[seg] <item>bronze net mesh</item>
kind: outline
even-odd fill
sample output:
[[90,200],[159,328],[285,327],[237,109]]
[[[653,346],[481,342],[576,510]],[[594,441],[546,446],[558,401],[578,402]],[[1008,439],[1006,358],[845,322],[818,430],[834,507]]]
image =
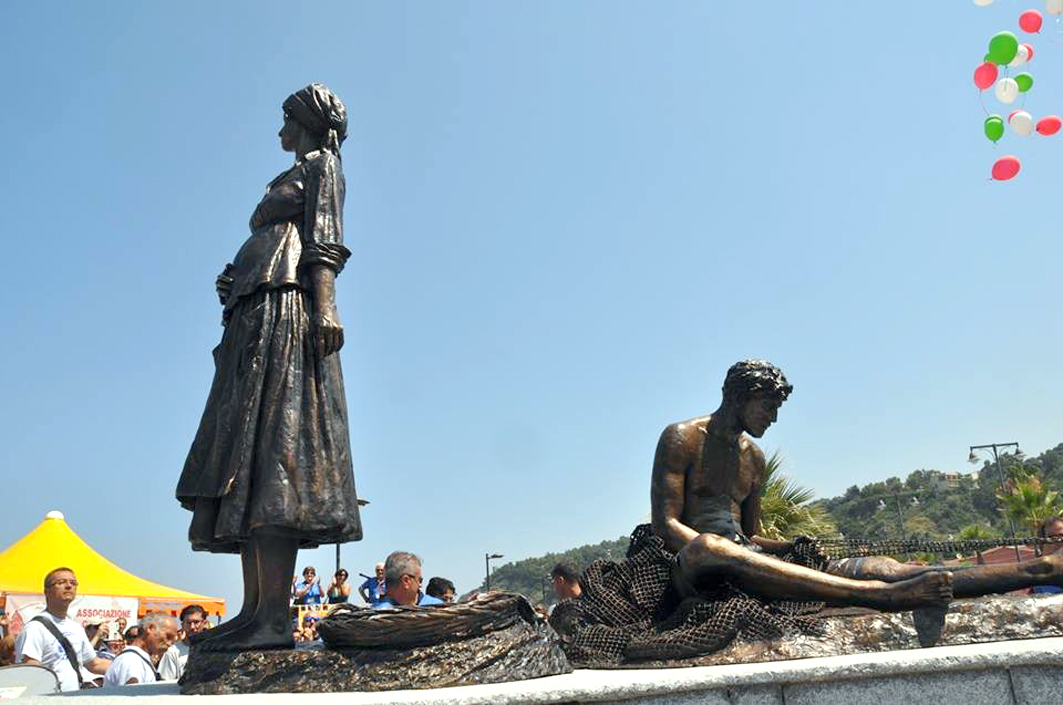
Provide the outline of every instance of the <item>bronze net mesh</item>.
[[[626,558],[619,562],[597,561],[587,568],[581,578],[582,598],[557,604],[549,621],[563,639],[569,659],[576,665],[614,664],[625,661],[683,658],[707,654],[725,647],[734,640],[764,640],[792,634],[819,634],[818,621],[811,616],[824,608],[822,603],[770,601],[757,598],[724,580],[693,598],[680,600],[671,582],[673,556],[647,524],[634,529]],[[820,570],[827,568],[827,558],[812,541],[799,539],[783,560]]]

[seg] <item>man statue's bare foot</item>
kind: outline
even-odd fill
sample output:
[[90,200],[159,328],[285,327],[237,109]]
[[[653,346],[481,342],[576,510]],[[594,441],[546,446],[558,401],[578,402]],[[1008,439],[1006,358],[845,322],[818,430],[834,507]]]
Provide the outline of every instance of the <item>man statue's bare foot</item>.
[[945,607],[953,598],[953,576],[947,571],[932,571],[916,577],[890,584],[887,589],[887,605],[881,609],[900,611],[932,606]]
[[226,633],[206,641],[197,644],[197,650],[203,652],[214,652],[237,653],[246,651],[263,650],[290,649],[294,648],[294,639],[286,619],[277,624],[272,626],[253,620],[243,625],[235,628]]

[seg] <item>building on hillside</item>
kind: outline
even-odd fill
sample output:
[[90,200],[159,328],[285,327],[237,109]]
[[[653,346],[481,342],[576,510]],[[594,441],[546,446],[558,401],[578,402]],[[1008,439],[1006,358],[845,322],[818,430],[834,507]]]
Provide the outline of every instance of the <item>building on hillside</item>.
[[966,474],[953,471],[935,471],[928,472],[928,483],[931,488],[940,491],[946,491],[959,489],[962,477],[968,477],[976,483],[980,476],[980,472],[976,470]]

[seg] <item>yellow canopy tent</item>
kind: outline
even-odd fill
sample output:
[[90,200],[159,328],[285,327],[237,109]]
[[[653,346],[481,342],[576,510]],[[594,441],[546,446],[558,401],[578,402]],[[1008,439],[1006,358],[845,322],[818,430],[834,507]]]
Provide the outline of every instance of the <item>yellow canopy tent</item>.
[[77,592],[81,595],[93,595],[138,598],[140,615],[152,610],[177,611],[189,604],[198,604],[212,614],[223,615],[225,610],[224,599],[201,595],[147,581],[118,567],[96,552],[71,529],[59,511],[48,512],[44,521],[21,539],[0,553],[0,595],[13,594],[41,594],[43,590],[42,580],[47,571],[60,566],[69,567],[75,571],[79,583]]

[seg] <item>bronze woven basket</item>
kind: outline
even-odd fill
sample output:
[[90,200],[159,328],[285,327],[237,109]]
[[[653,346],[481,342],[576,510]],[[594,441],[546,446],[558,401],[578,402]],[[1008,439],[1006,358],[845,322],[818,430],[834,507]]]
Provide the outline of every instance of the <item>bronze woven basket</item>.
[[521,622],[536,624],[540,619],[525,597],[510,593],[491,593],[471,602],[423,607],[362,608],[350,605],[341,605],[319,623],[317,631],[327,646],[334,649],[363,649],[382,648],[391,649],[438,644],[446,641],[472,638],[510,627]]

